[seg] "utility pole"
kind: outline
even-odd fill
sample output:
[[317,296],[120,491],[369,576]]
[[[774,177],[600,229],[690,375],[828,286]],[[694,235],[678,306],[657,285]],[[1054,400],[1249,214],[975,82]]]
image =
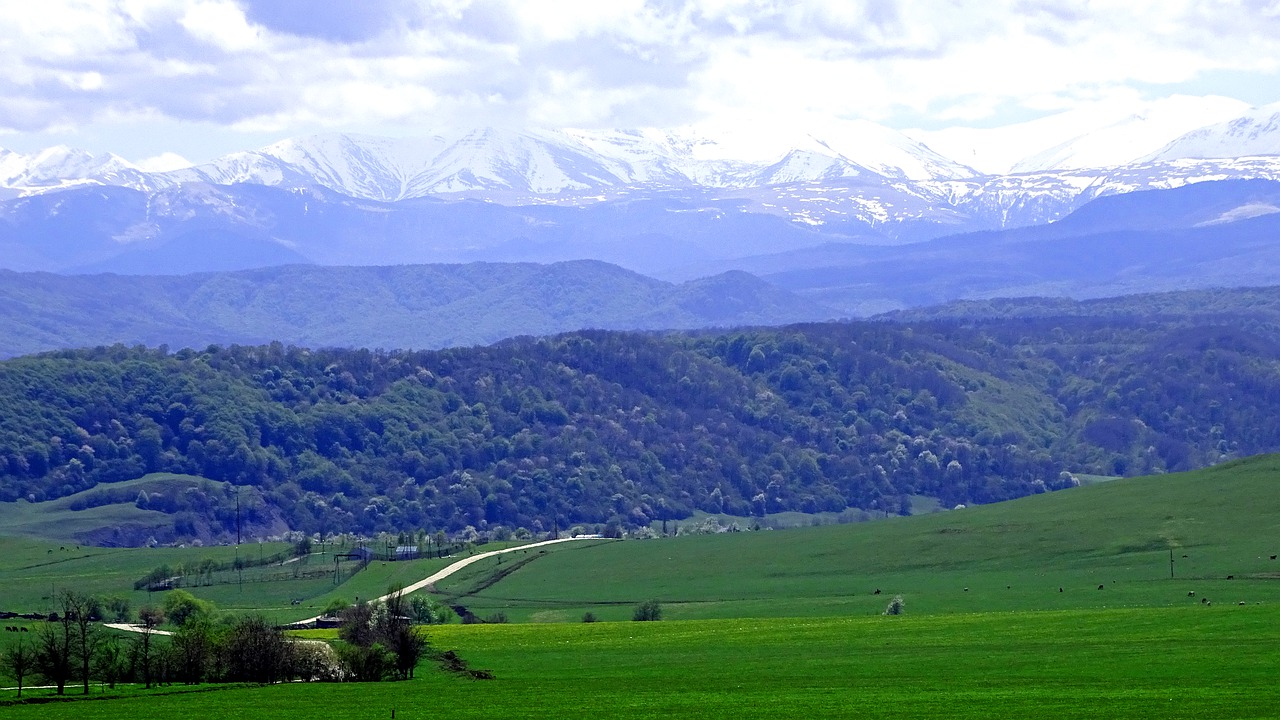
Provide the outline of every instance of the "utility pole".
[[236,519],[237,541],[237,546],[241,544],[241,524],[240,501],[240,490],[237,486],[236,493]]
[[1170,576],[1172,580],[1175,577],[1174,570],[1174,553],[1172,548],[1170,548],[1169,560],[1170,570]]

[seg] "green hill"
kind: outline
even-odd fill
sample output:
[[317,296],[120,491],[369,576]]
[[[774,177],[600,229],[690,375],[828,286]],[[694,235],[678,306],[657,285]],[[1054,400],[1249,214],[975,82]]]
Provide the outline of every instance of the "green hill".
[[[943,507],[989,503],[1074,486],[1073,472],[1119,477],[1185,470],[1280,449],[1280,329],[1263,323],[1171,319],[1041,318],[962,323],[831,323],[761,330],[650,334],[592,331],[440,351],[310,350],[279,345],[170,351],[116,346],[0,361],[0,501],[40,503],[155,472],[194,475],[244,488],[256,511],[245,523],[249,537],[267,537],[288,529],[309,533],[528,530],[535,533],[582,523],[638,528],[703,512],[756,517],[784,512],[910,514],[913,497],[937,498]],[[235,493],[220,491],[165,494],[145,507],[172,515],[172,538],[226,541],[235,533],[226,513]]]
[[[446,581],[439,590],[479,615],[501,610],[516,619],[574,620],[589,610],[606,619],[627,619],[636,602],[658,598],[671,618],[876,614],[896,594],[903,595],[911,613],[970,612],[1195,604],[1207,598],[1215,602],[1280,602],[1280,517],[1280,455],[1241,460],[1198,472],[1127,479],[985,506],[871,523],[783,531],[733,532],[607,544],[552,552],[507,575],[490,562]],[[1170,578],[1170,551],[1175,578]]]
[[731,272],[678,285],[650,278],[607,263],[583,260],[542,265],[531,263],[483,263],[381,267],[333,267],[293,265],[252,270],[175,276],[98,274],[69,276],[0,270],[0,358],[54,349],[118,343],[199,347],[212,344],[280,342],[307,346],[430,348],[490,343],[516,335],[542,335],[585,328],[659,329],[782,323],[833,318],[839,314],[742,272]]

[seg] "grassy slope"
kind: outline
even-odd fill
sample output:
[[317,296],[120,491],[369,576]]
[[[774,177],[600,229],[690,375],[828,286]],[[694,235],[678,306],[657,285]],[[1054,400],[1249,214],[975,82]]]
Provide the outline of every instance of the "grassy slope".
[[390,717],[393,707],[401,720],[445,716],[453,718],[859,717],[1272,718],[1280,702],[1274,647],[1280,639],[1280,606],[1159,609],[930,616],[538,625],[448,626],[431,630],[436,647],[456,649],[475,666],[493,670],[496,681],[470,681],[421,668],[417,679],[405,683],[305,685],[301,684],[102,701],[5,707],[6,719],[228,717],[260,719]]
[[171,487],[176,483],[193,485],[212,482],[193,476],[164,473],[155,473],[137,479],[103,485],[51,501],[32,503],[22,500],[11,503],[0,503],[0,535],[64,541],[85,533],[92,533],[104,528],[128,524],[143,527],[172,527],[173,517],[162,512],[140,509],[131,502],[106,505],[78,510],[70,509],[72,505],[105,490],[134,492],[146,490],[152,492]]
[[[499,596],[528,595],[511,610],[542,620],[588,608],[622,617],[636,598],[662,597],[669,616],[844,614],[836,617],[745,618],[652,623],[582,623],[438,627],[430,630],[435,646],[457,650],[475,666],[494,670],[498,680],[478,683],[421,669],[417,681],[371,685],[290,685],[147,697],[125,697],[98,702],[5,707],[5,717],[152,718],[202,715],[267,719],[305,717],[400,717],[703,717],[1087,717],[1238,718],[1273,717],[1280,702],[1275,649],[1280,638],[1277,567],[1266,550],[1280,535],[1280,495],[1274,492],[1280,457],[1270,456],[1185,475],[1120,481],[983,508],[869,524],[589,545],[546,552],[484,593],[499,608]],[[871,583],[907,595],[907,616],[876,617],[887,598],[867,594]],[[10,554],[20,563],[38,560],[44,546],[17,543]],[[1191,587],[1220,599],[1208,607],[1184,595]],[[1175,546],[1180,579],[1168,581],[1168,547]],[[410,563],[373,564],[372,572],[411,571]],[[463,577],[462,586],[485,580],[484,570]],[[583,605],[583,597],[621,605]],[[1008,612],[1057,607],[1047,612]]]
[[[1220,602],[1280,601],[1280,562],[1268,559],[1280,550],[1280,456],[1265,456],[1192,473],[1123,480],[959,511],[869,523],[778,532],[739,533],[615,543],[551,553],[461,601],[479,615],[502,609],[514,620],[574,620],[589,610],[606,619],[628,618],[634,604],[652,597],[664,601],[669,617],[813,616],[880,612],[892,594],[903,593],[912,613],[1181,605],[1207,597]],[[440,586],[447,592],[463,595],[493,574],[494,565],[480,563]],[[1174,549],[1176,580],[1169,580],[1169,549]]]

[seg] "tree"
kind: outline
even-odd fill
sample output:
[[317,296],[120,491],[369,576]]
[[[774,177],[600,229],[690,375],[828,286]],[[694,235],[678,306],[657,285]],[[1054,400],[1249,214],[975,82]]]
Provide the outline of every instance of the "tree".
[[140,669],[146,689],[151,689],[153,668],[156,659],[152,642],[152,637],[156,628],[164,622],[163,610],[152,606],[143,606],[139,611],[139,624],[141,628],[130,648],[130,659],[135,675]]
[[367,602],[358,602],[344,608],[339,614],[340,623],[338,635],[341,640],[351,645],[362,647],[368,647],[374,642],[373,623],[373,606]]
[[50,618],[40,626],[36,656],[36,666],[43,677],[49,682],[54,684],[58,695],[65,695],[65,685],[71,678],[75,668],[77,644],[73,614],[75,602],[72,591],[58,591],[56,598],[60,612],[51,613]]
[[196,598],[190,593],[184,590],[173,590],[165,594],[164,603],[164,611],[170,622],[175,625],[181,627],[193,620],[208,619],[213,610],[211,603]]
[[129,621],[130,603],[128,598],[120,596],[112,596],[103,601],[104,608],[108,615],[114,622],[123,623]]
[[175,632],[172,638],[172,644],[175,654],[175,673],[178,679],[185,684],[199,684],[204,681],[210,670],[217,644],[213,625],[207,618],[200,617],[189,620]]
[[35,662],[35,652],[28,644],[25,637],[20,637],[16,643],[10,645],[0,656],[0,660],[3,664],[4,669],[17,681],[17,697],[21,699],[24,679],[33,669]]
[[394,588],[384,601],[376,604],[360,603],[343,610],[339,637],[352,648],[339,654],[352,676],[361,680],[376,680],[385,665],[401,679],[413,678],[416,666],[425,653],[427,642],[420,628],[413,624],[413,607],[400,588]]
[[69,617],[72,624],[73,642],[73,657],[76,662],[83,685],[83,694],[88,695],[91,669],[101,639],[95,619],[100,617],[101,605],[88,595],[72,591],[65,591],[62,595],[63,617]]
[[284,680],[293,674],[291,644],[281,631],[260,615],[250,615],[239,619],[228,629],[223,649],[223,665],[226,669],[226,680],[269,684]]
[[101,679],[106,681],[109,687],[114,689],[117,682],[124,673],[125,668],[123,667],[124,653],[117,635],[106,635],[100,644],[95,661],[95,672]]
[[660,603],[656,600],[648,600],[636,606],[633,615],[633,621],[658,621],[662,619],[662,609]]
[[902,595],[895,595],[886,608],[883,614],[887,616],[892,615],[892,616],[903,615],[905,608],[905,604]]

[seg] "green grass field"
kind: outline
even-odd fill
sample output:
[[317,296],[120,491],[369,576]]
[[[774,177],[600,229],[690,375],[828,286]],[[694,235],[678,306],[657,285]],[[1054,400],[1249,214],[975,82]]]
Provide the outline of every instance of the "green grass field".
[[155,492],[176,485],[191,486],[216,484],[202,478],[158,472],[141,478],[104,485],[50,501],[34,503],[22,500],[11,503],[0,503],[0,536],[23,537],[76,542],[75,538],[85,534],[100,534],[104,528],[137,528],[143,534],[153,528],[173,528],[173,517],[162,512],[135,507],[132,501],[73,510],[73,506],[107,489],[118,493]]
[[[300,684],[141,696],[134,688],[99,701],[5,706],[3,717],[149,718],[170,717],[295,718],[452,717],[841,717],[1268,718],[1280,715],[1280,560],[1280,456],[1265,456],[1188,474],[1112,481],[990,506],[867,523],[644,540],[568,543],[478,562],[441,584],[441,593],[482,616],[501,611],[522,624],[432,627],[432,643],[496,674],[494,681],[474,681],[423,666],[414,681],[365,685]],[[90,587],[147,570],[168,550],[51,549],[46,543],[17,539],[0,546],[0,594],[38,595],[41,585],[68,573]],[[281,619],[305,616],[329,597],[371,596],[431,573],[447,560],[374,564],[339,587],[317,588],[305,606],[280,606],[276,590],[224,587],[200,594],[227,608],[264,608]],[[663,602],[663,622],[628,622],[635,603],[652,598]],[[905,596],[906,615],[888,618],[879,614],[894,594]],[[584,611],[617,622],[580,623]]]
[[[1280,561],[1269,559],[1280,550],[1280,456],[1266,456],[1193,473],[1122,480],[958,511],[866,523],[777,531],[728,533],[561,548],[488,585],[499,568],[491,559],[443,582],[440,587],[481,617],[499,610],[519,621],[573,621],[589,610],[602,619],[627,619],[636,603],[652,598],[662,601],[669,618],[786,617],[880,613],[891,595],[904,594],[912,613],[973,612],[1059,609],[1179,606],[1208,598],[1216,602],[1280,602]],[[1175,579],[1169,578],[1172,549]]]
[[634,718],[849,717],[872,718],[1274,718],[1280,705],[1280,653],[1280,606],[1216,606],[1159,609],[804,619],[746,619],[643,623],[447,626],[430,630],[436,648],[456,650],[475,667],[494,671],[495,681],[473,681],[422,666],[415,681],[377,684],[299,684],[148,697],[124,692],[119,699],[5,707],[5,718],[132,718],[214,717],[292,720],[299,717],[346,718],[412,718]]

